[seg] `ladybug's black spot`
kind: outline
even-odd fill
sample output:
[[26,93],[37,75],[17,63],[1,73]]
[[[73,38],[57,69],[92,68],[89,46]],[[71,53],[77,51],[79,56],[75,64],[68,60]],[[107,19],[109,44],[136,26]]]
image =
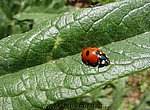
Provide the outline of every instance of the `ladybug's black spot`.
[[88,49],[86,52],[86,56],[88,56],[90,52],[89,51]]

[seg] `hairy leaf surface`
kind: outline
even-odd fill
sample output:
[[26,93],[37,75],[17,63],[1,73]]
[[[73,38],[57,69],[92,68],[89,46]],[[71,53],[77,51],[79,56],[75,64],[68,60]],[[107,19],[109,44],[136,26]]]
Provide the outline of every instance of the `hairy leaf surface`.
[[0,40],[0,74],[11,73],[21,69],[37,65],[38,64],[44,63],[50,60],[61,58],[69,55],[73,55],[81,51],[84,47],[91,46],[95,46],[97,47],[108,44],[112,42],[122,40],[127,38],[132,37],[141,33],[148,32],[150,29],[150,25],[149,21],[150,15],[150,0],[127,0],[125,1],[117,2],[98,7],[84,9],[79,11],[77,11],[70,13],[66,13],[55,18],[53,18],[41,24],[32,30],[24,34],[12,35],[6,38]]
[[79,52],[78,54],[66,57],[33,67],[19,71],[14,74],[10,74],[4,75],[0,77],[0,106],[2,110],[9,109],[11,108],[15,110],[28,109],[40,109],[44,108],[48,105],[60,100],[77,97],[90,91],[97,87],[101,86],[113,80],[133,74],[143,70],[150,67],[150,31],[137,36],[113,43],[107,45],[102,47],[100,47],[106,54],[110,59],[111,63],[108,67],[99,68],[89,67],[81,62],[81,55]]

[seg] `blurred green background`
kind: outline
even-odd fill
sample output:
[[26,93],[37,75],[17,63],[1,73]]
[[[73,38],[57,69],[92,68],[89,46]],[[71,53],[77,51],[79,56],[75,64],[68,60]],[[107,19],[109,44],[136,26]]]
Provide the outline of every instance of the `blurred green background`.
[[30,30],[35,26],[40,23],[50,18],[51,17],[56,16],[59,14],[61,14],[68,11],[77,10],[81,8],[85,8],[93,6],[107,4],[105,3],[116,1],[116,0],[75,0],[34,0],[0,0],[0,39],[8,36],[9,35],[14,34],[23,33]]

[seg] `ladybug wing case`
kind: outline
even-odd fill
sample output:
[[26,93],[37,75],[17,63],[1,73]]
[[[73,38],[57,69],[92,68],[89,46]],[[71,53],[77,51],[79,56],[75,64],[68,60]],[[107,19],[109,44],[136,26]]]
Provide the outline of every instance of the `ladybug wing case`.
[[83,63],[85,63],[87,65],[93,66],[94,67],[98,65],[98,55],[97,55],[95,50],[91,49],[87,49],[89,48],[85,49],[82,51],[82,59]]

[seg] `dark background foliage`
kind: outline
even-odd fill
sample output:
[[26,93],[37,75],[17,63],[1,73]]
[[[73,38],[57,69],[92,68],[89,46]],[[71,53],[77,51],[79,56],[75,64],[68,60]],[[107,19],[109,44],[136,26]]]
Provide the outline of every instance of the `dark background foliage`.
[[[65,13],[63,12],[74,10],[74,7],[83,8],[99,5],[105,4],[110,2],[117,1],[117,0],[76,0],[35,0],[0,0],[0,22],[1,20],[0,27],[0,39],[9,35],[14,34],[23,33],[32,29],[33,27],[41,22],[50,18],[49,16],[51,16],[52,17],[58,15],[56,14]],[[42,16],[42,20],[41,18]]]

